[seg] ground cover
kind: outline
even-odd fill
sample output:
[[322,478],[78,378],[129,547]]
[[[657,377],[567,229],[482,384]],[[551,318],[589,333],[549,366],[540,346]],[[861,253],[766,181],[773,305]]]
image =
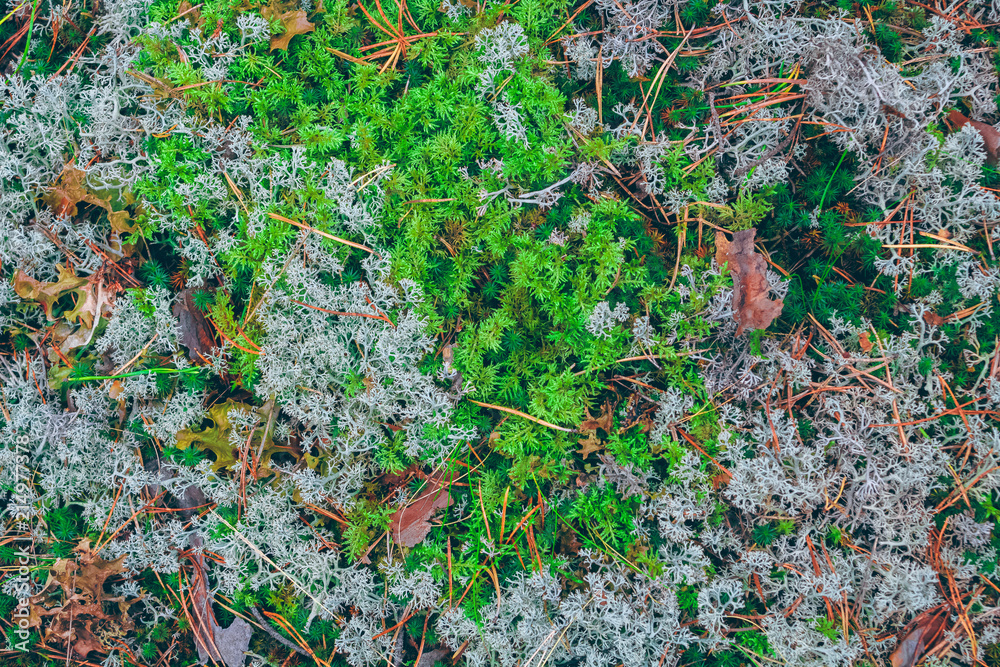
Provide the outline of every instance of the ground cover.
[[997,34],[1000,8],[983,2],[731,2],[655,0],[361,1],[9,0],[0,17],[0,478],[4,499],[0,608],[4,665],[157,665],[765,665],[1000,665],[1000,430],[1000,310]]

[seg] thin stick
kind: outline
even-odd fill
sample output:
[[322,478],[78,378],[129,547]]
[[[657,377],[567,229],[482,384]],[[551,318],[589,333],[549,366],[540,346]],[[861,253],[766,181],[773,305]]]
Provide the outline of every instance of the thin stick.
[[501,406],[481,402],[471,399],[467,399],[472,403],[482,407],[494,409],[518,416],[547,427],[557,430],[570,433],[577,432],[573,429],[558,426],[551,423],[532,416],[518,410]]
[[381,260],[381,255],[369,247],[343,239],[315,228],[304,223],[298,222],[277,214],[269,212],[268,216],[275,220],[285,222],[297,227],[313,232],[325,238],[353,247],[363,250],[380,258]]

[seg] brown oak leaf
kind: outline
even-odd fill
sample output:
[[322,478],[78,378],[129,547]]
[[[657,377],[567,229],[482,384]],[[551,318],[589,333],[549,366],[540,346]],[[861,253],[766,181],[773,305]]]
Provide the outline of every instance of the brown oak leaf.
[[948,120],[958,128],[960,128],[966,124],[971,124],[973,128],[977,130],[983,138],[987,155],[987,162],[991,165],[996,165],[1000,156],[1000,133],[992,126],[983,122],[972,120],[963,114],[956,110],[952,110],[948,116]]
[[425,485],[407,505],[397,510],[390,518],[390,532],[394,541],[401,546],[412,547],[420,543],[428,534],[431,528],[430,519],[437,510],[446,508],[453,503],[447,488],[451,477],[446,482],[446,475],[442,470],[427,477]]
[[139,598],[128,600],[123,597],[106,596],[104,589],[106,580],[123,572],[124,555],[113,561],[102,560],[91,548],[89,539],[84,538],[74,550],[78,555],[77,560],[59,559],[50,567],[45,586],[39,593],[29,598],[28,626],[41,629],[46,618],[49,622],[42,633],[42,643],[53,640],[67,647],[67,653],[74,653],[83,660],[92,652],[106,653],[108,649],[100,638],[123,636],[135,627],[127,611]]
[[783,305],[783,300],[772,300],[768,298],[769,286],[766,275],[766,262],[763,256],[754,250],[755,228],[734,232],[732,242],[728,241],[722,232],[716,232],[716,261],[720,264],[727,263],[734,280],[734,287],[732,307],[738,326],[736,335],[740,335],[746,330],[765,329],[780,315]]
[[584,410],[588,418],[579,425],[579,431],[584,432],[590,430],[601,429],[610,434],[613,424],[613,417],[614,407],[610,402],[606,402],[602,407],[600,416],[595,419],[586,407]]
[[578,440],[578,444],[582,447],[577,452],[581,457],[585,459],[592,453],[600,451],[604,446],[602,441],[596,437],[596,432],[591,430],[586,439]]
[[304,10],[285,11],[277,17],[284,29],[283,34],[272,36],[270,42],[270,50],[280,49],[287,50],[291,40],[294,36],[304,34],[315,30],[315,25],[308,21]]

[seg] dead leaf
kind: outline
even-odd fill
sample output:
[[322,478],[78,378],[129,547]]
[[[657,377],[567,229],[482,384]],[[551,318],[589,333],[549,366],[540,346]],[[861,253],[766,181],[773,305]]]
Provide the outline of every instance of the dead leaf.
[[605,402],[601,409],[601,415],[595,420],[589,411],[585,406],[585,412],[588,418],[579,425],[579,431],[584,432],[590,430],[603,429],[607,434],[611,432],[613,424],[613,418],[614,406],[609,402]]
[[772,300],[768,298],[769,286],[766,276],[766,262],[763,256],[754,250],[754,238],[757,230],[752,228],[733,233],[733,242],[728,241],[722,232],[716,232],[716,261],[720,264],[727,263],[734,280],[734,287],[732,307],[738,326],[736,335],[741,335],[744,330],[766,329],[780,314],[783,306],[783,300]]
[[617,433],[621,434],[626,432],[636,425],[641,425],[640,433],[647,433],[652,427],[652,414],[657,409],[657,405],[648,401],[637,393],[633,393],[628,396],[625,412],[620,426]]
[[869,338],[869,332],[863,332],[859,337],[859,344],[863,352],[870,353],[873,348],[873,344]]
[[947,318],[938,315],[932,311],[929,310],[923,313],[923,319],[929,324],[933,326],[941,326],[947,323]]
[[314,24],[308,21],[304,10],[295,10],[291,11],[287,11],[279,15],[278,18],[284,28],[284,32],[280,35],[275,35],[271,37],[270,44],[270,50],[280,49],[287,50],[290,42],[294,36],[312,32],[315,28]]
[[436,662],[443,661],[450,654],[450,650],[438,648],[431,651],[426,651],[421,655],[419,663],[414,667],[432,667]]
[[583,546],[581,542],[577,539],[577,532],[565,524],[563,524],[558,533],[560,547],[562,552],[568,554],[578,555],[580,550]]
[[419,474],[420,470],[420,466],[416,463],[412,463],[406,468],[398,473],[386,473],[381,476],[381,484],[385,487],[388,492],[392,492],[397,488],[408,481],[414,475]]
[[446,508],[452,504],[452,500],[448,492],[448,484],[445,480],[445,474],[442,470],[426,478],[426,484],[413,500],[393,514],[390,521],[390,531],[393,539],[397,544],[408,547],[412,547],[419,543],[427,536],[431,528],[430,519],[437,510]]
[[[28,626],[41,629],[45,619],[50,619],[42,634],[42,641],[55,640],[84,660],[90,652],[106,653],[108,649],[102,640],[124,636],[135,627],[127,611],[139,598],[127,600],[123,597],[107,596],[103,589],[108,578],[123,573],[124,555],[113,561],[104,560],[91,550],[89,538],[84,538],[74,550],[78,555],[76,560],[59,559],[50,567],[46,584],[38,594],[29,598]],[[117,603],[117,613],[107,613]]]
[[942,610],[932,614],[925,612],[916,618],[908,627],[909,631],[903,637],[890,657],[893,667],[913,667],[923,658],[926,650],[934,644],[942,633],[947,616],[947,614]]
[[181,335],[181,343],[188,349],[191,359],[196,362],[203,360],[216,345],[212,328],[207,319],[193,301],[193,288],[187,288],[179,293],[172,310],[174,316],[178,318]]
[[55,303],[64,293],[82,288],[87,283],[87,279],[76,276],[74,272],[62,265],[57,265],[58,278],[56,282],[44,283],[28,276],[22,270],[18,270],[14,279],[14,291],[23,299],[38,301],[42,306],[48,320],[55,321],[52,310]]
[[[86,173],[74,167],[66,165],[57,181],[41,199],[49,205],[57,216],[64,215],[73,216],[77,215],[77,205],[82,201],[102,208],[106,211],[113,230],[119,233],[134,232],[136,227],[127,223],[131,219],[129,213],[124,210],[115,211],[111,200],[115,198],[111,193],[102,195],[85,184]],[[125,199],[130,199],[130,195],[126,194]]]
[[207,588],[207,577],[203,554],[196,553],[191,556],[195,571],[190,593],[192,604],[192,627],[201,665],[206,663],[211,659],[214,664],[223,664],[229,667],[242,667],[245,661],[245,653],[248,649],[252,632],[252,626],[237,616],[228,628],[222,628],[215,618]]
[[186,18],[192,27],[203,27],[205,20],[201,13],[200,8],[196,8],[192,3],[187,0],[182,0],[178,7],[178,15]]
[[952,110],[948,116],[948,120],[958,128],[960,128],[966,124],[971,124],[973,128],[977,130],[983,138],[987,155],[987,162],[991,165],[996,165],[1000,156],[1000,133],[992,126],[983,122],[972,120],[963,114],[956,110]]
[[[183,450],[193,445],[199,449],[213,451],[216,459],[211,469],[216,472],[233,465],[239,460],[240,448],[234,447],[230,440],[232,426],[228,415],[231,410],[238,408],[251,413],[257,412],[266,421],[267,415],[247,404],[230,400],[214,405],[209,410],[208,419],[215,425],[200,429],[190,428],[179,431],[176,435],[176,448]],[[263,472],[269,471],[270,458],[279,451],[269,433],[259,464],[259,470]],[[259,429],[250,447],[251,451],[256,452],[263,429]]]
[[578,444],[582,447],[577,452],[581,457],[585,459],[592,453],[600,451],[604,446],[602,441],[596,437],[596,432],[591,430],[586,439],[578,440]]
[[721,471],[712,478],[712,484],[713,488],[717,490],[727,485],[732,480],[732,475],[727,471]]

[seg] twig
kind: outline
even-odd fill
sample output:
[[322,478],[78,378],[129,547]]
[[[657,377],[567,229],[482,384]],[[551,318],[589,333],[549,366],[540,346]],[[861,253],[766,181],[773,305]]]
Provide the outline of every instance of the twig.
[[286,647],[291,649],[307,657],[311,657],[310,654],[300,647],[277,633],[263,617],[257,606],[253,606],[249,609],[260,625],[262,630],[272,638]]

